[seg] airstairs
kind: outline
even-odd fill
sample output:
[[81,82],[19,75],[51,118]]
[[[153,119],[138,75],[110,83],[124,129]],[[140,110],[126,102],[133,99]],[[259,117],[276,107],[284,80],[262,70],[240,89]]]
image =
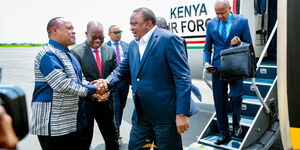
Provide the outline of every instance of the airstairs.
[[[242,132],[241,136],[237,137],[233,136],[231,141],[225,144],[219,145],[215,145],[214,143],[219,136],[217,124],[216,114],[214,113],[206,126],[203,131],[198,138],[196,143],[194,143],[184,150],[195,150],[226,149],[230,150],[253,149],[268,149],[274,142],[277,138],[279,134],[279,125],[277,109],[277,66],[276,61],[267,61],[263,60],[263,56],[265,55],[267,48],[275,32],[277,27],[277,23],[276,23],[269,39],[267,42],[262,54],[257,63],[257,67],[256,78],[244,79],[243,86],[243,97],[241,119],[240,123],[242,128]],[[228,107],[228,111],[229,127],[232,132],[232,115]],[[210,82],[205,79],[205,75],[203,75],[204,80],[211,88]]]

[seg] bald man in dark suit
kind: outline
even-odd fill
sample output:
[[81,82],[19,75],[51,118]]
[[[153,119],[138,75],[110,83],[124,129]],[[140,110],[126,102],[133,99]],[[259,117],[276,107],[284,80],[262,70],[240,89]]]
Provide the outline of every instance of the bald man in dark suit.
[[[87,81],[93,81],[101,78],[105,78],[117,67],[117,63],[116,56],[114,49],[106,45],[101,45],[104,41],[104,34],[102,24],[96,21],[92,21],[88,23],[87,28],[86,34],[87,40],[83,43],[74,48],[71,52],[76,57],[80,64],[84,75]],[[85,107],[86,116],[88,121],[88,127],[83,129],[80,134],[83,147],[80,149],[88,150],[92,141],[94,124],[94,118],[99,126],[99,129],[105,141],[106,150],[119,150],[119,146],[118,142],[116,125],[114,119],[114,113],[112,96],[110,96],[109,100],[100,102],[90,97],[85,98],[83,102]]]

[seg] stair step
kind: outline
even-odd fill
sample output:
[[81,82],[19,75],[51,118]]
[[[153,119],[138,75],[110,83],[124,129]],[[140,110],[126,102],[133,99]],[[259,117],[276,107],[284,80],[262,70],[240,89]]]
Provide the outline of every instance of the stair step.
[[[264,97],[265,97],[274,81],[273,79],[267,79],[257,78],[256,80],[256,84],[263,98]],[[257,96],[255,90],[254,86],[252,84],[252,79],[246,79],[244,80],[243,89],[243,94],[246,95]]]
[[277,67],[277,62],[275,61],[265,60],[267,61],[263,61],[260,66],[266,66],[273,67]]
[[242,96],[243,98],[243,103],[252,104],[257,105],[261,105],[261,103],[257,96],[244,95]]
[[[241,124],[243,126],[245,126],[250,127],[254,119],[254,117],[247,116],[241,115],[240,125]],[[228,114],[228,119],[229,123],[233,124],[232,123],[232,114]]]
[[[243,126],[250,127],[254,119],[254,117],[241,115],[240,125],[241,124]],[[231,125],[232,123],[232,114],[228,114],[228,121]],[[216,115],[214,118],[215,121],[217,121]]]
[[194,143],[193,143],[188,147],[183,150],[225,150],[223,148],[219,148],[211,146],[212,145],[196,142]]
[[255,117],[257,113],[262,105],[261,103],[256,96],[251,96],[245,95],[244,94],[242,103],[241,108],[241,115]]
[[277,66],[273,65],[262,64],[258,67],[260,68],[262,67],[265,68],[277,68]]
[[[273,84],[274,80],[275,79],[270,79],[260,78],[256,78],[256,84],[259,85],[266,85],[271,86]],[[247,84],[252,84],[252,78],[248,78],[243,80],[245,81],[242,83]]]
[[221,145],[217,145],[213,143],[219,138],[219,134],[213,134],[208,136],[207,136],[201,139],[200,138],[200,142],[206,144],[221,148],[230,149],[239,149],[242,142],[242,139],[236,137],[232,137],[231,141],[227,143]]
[[275,65],[275,67],[271,66],[260,66],[256,72],[256,78],[260,78],[271,79],[275,79],[277,75],[277,69]]

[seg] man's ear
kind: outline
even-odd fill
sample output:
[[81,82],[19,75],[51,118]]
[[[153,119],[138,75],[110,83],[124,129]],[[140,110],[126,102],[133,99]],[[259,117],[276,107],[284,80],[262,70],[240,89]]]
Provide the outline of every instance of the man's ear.
[[151,20],[147,20],[146,23],[146,28],[149,29],[153,26],[153,22]]
[[57,28],[55,26],[50,29],[51,31],[51,33],[56,34],[57,32]]
[[86,37],[88,38],[88,32],[85,32]]

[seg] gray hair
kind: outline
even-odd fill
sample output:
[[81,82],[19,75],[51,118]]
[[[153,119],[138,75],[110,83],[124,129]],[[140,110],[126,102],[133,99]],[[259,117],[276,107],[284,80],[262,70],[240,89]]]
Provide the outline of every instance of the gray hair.
[[156,20],[156,24],[159,28],[168,29],[168,27],[166,19],[162,17],[157,17]]
[[142,8],[138,8],[133,11],[134,12],[142,12],[142,13],[144,17],[144,21],[146,21],[151,20],[154,26],[155,24],[156,26],[156,19],[155,15],[151,9],[144,7],[140,7]]

